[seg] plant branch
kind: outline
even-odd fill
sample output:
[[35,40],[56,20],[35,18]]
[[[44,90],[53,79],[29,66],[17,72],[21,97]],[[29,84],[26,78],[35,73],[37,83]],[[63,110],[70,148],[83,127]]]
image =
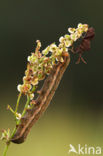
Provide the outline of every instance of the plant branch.
[[22,93],[19,93],[16,106],[15,113],[16,114],[18,109],[20,100]]
[[[6,156],[7,154],[8,148],[10,145],[11,141],[10,140],[14,135],[16,131],[16,127],[15,127],[9,139],[9,141],[7,141],[4,151],[3,156]],[[24,108],[22,115],[22,118],[25,114],[25,113],[30,101],[30,97],[28,95],[27,97],[27,101]],[[20,100],[21,95],[19,94],[18,100],[16,101],[18,101],[17,104],[18,105]],[[17,125],[19,125],[20,121],[21,120],[18,120]],[[19,106],[17,106],[17,107],[18,107]]]
[[10,144],[11,143],[7,144],[6,144],[3,155],[4,156],[8,155],[7,154],[8,148]]

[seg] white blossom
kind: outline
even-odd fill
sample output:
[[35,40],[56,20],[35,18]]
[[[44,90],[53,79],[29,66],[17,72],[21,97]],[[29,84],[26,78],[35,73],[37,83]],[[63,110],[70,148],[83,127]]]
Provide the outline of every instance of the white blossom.
[[34,98],[34,94],[32,94],[34,93],[30,94],[30,99],[32,100]]
[[21,119],[21,114],[20,113],[16,113],[16,119],[19,120]]
[[60,43],[64,41],[64,37],[62,35],[59,39],[59,41]]
[[20,83],[17,87],[17,89],[20,93],[22,89],[22,85]]

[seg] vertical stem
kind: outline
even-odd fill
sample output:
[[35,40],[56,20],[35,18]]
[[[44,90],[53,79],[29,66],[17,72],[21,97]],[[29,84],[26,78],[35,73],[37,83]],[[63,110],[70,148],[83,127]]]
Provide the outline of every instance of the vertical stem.
[[[22,115],[22,117],[25,115],[26,109],[30,101],[30,97],[28,95],[27,97],[27,101],[24,108]],[[16,131],[16,129],[15,127],[10,138],[12,138],[14,135]],[[20,122],[20,120],[18,120],[17,124],[21,123]]]
[[10,143],[8,144],[6,144],[6,146],[4,150],[3,156],[6,156],[7,154],[8,148]]
[[22,118],[24,116],[27,108],[30,102],[30,98],[31,97],[27,96],[27,101],[25,105],[25,107],[22,113]]
[[[25,115],[26,109],[28,106],[30,102],[30,98],[31,97],[27,96],[27,101],[24,108],[22,115],[23,117]],[[4,150],[3,156],[6,156],[7,154],[8,148],[10,144],[10,140],[8,144],[7,142]],[[19,106],[19,102],[21,97],[21,92],[18,97],[16,108],[15,112],[17,112],[18,106]],[[14,135],[16,131],[16,129],[15,127],[12,133],[10,138],[12,138]],[[18,120],[17,124],[21,123],[20,122],[20,120]]]
[[20,93],[18,97],[16,106],[15,113],[17,113],[18,108],[20,100],[22,93]]

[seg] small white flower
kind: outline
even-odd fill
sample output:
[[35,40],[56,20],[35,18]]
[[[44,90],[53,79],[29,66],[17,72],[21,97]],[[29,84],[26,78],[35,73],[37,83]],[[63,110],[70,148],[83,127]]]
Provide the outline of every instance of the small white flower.
[[53,43],[49,46],[52,48],[56,48],[57,47],[55,43]]
[[84,32],[87,32],[88,30],[88,25],[86,24],[84,24],[83,27]]
[[17,89],[20,93],[22,89],[22,85],[20,83],[17,87]]
[[16,113],[16,119],[19,120],[21,119],[21,114],[20,113]]
[[47,49],[44,49],[42,52],[43,55],[47,55],[48,53]]
[[25,75],[23,78],[23,83],[25,81],[26,77]]
[[83,24],[81,23],[79,23],[78,26],[78,28],[83,28]]
[[67,40],[70,40],[70,35],[67,34],[63,37]]
[[37,56],[34,56],[33,53],[30,57],[29,55],[27,59],[30,63],[34,63],[33,64],[38,62],[38,60]]
[[28,56],[27,61],[30,62],[30,60],[31,56]]
[[61,49],[58,49],[58,55],[61,55],[63,51],[62,47]]
[[50,47],[49,46],[43,50],[42,53],[43,55],[47,55],[49,52]]
[[62,48],[57,48],[55,52],[55,56],[60,56],[62,54],[63,50]]
[[68,48],[64,47],[66,48],[63,48],[63,50],[64,52],[68,52]]
[[27,90],[31,90],[32,87],[31,84],[26,84],[25,86],[29,89]]
[[60,43],[64,41],[64,37],[62,35],[59,39],[59,41]]
[[77,34],[82,35],[83,32],[83,28],[77,28],[76,31]]
[[75,32],[75,28],[68,28],[69,33],[74,33]]
[[61,48],[63,48],[64,47],[64,43],[60,43],[58,47]]
[[71,46],[72,44],[72,42],[68,40],[66,40],[65,43],[65,45],[67,48]]
[[70,35],[72,40],[75,41],[78,39],[77,34],[75,33]]
[[55,43],[54,43],[50,45],[50,52],[55,52],[57,49],[58,48]]
[[27,107],[29,110],[30,106],[30,105],[28,105]]
[[34,93],[30,94],[30,99],[32,100],[34,98],[34,94],[32,94]]
[[33,84],[31,85],[35,85],[34,86],[38,84],[39,82],[38,83],[38,78],[35,78],[31,83]]

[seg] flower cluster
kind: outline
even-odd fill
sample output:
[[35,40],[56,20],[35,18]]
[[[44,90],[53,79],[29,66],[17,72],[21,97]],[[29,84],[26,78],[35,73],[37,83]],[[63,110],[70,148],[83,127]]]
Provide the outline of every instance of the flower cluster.
[[0,139],[3,140],[4,140],[8,141],[10,136],[10,129],[6,130],[3,129],[2,131],[2,135]]
[[27,70],[25,71],[25,75],[23,78],[23,83],[21,86],[20,83],[17,87],[18,91],[21,93],[26,94],[24,95],[29,95],[31,100],[34,98],[34,93],[40,80],[43,80],[47,74],[48,75],[50,73],[55,63],[56,64],[58,62],[62,62],[64,61],[62,56],[63,52],[67,52],[69,47],[71,47],[75,41],[76,42],[83,34],[84,33],[88,31],[88,26],[87,24],[83,24],[79,23],[77,28],[70,28],[68,29],[69,33],[61,37],[60,37],[59,41],[59,45],[58,46],[54,43],[53,43],[40,52],[41,44],[41,43],[38,39],[37,42],[37,46],[35,50],[36,51],[32,53],[30,57],[29,55],[27,59],[28,61]]

